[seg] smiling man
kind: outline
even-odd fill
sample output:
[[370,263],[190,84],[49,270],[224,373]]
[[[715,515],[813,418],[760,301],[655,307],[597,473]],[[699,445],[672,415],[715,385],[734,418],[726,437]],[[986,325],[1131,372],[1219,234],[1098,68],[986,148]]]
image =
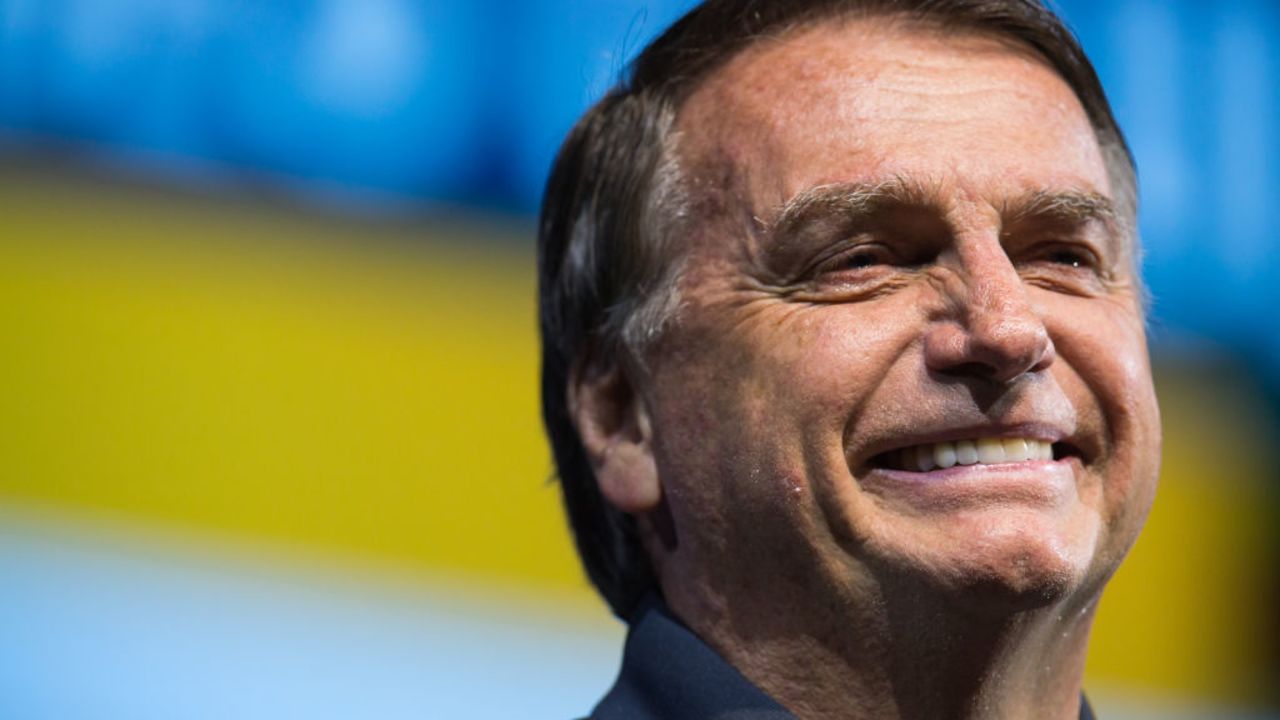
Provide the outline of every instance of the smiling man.
[[1154,494],[1161,434],[1147,356],[1136,252],[1134,166],[1091,66],[1060,21],[1035,1],[715,1],[696,8],[641,53],[624,82],[580,120],[560,153],[548,187],[539,239],[544,413],[579,550],[594,584],[631,628],[619,681],[592,714],[596,718],[1089,718],[1081,687],[1090,626],[1103,587],[1136,538]]

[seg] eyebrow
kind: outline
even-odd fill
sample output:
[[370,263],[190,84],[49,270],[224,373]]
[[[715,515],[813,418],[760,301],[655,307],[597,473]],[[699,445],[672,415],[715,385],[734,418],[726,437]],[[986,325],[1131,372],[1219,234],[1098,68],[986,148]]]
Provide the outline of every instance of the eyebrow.
[[1117,217],[1117,211],[1113,202],[1108,198],[1095,192],[1071,190],[1059,191],[1038,190],[1004,203],[1000,211],[1007,224],[1028,220],[1046,220],[1078,225],[1093,221],[1100,221],[1110,225]]
[[[839,215],[848,218],[866,217],[889,207],[933,206],[938,207],[945,205],[937,189],[910,178],[896,176],[886,180],[870,183],[837,183],[815,186],[799,192],[782,205],[773,222],[765,224],[772,234],[785,236],[799,230],[807,223],[818,218]],[[1069,189],[1065,190],[1035,190],[1000,203],[1000,211],[1003,226],[1022,221],[1045,221],[1076,225],[1097,221],[1112,226],[1118,215],[1114,203],[1108,198],[1096,192]]]
[[850,218],[865,217],[887,207],[936,205],[937,194],[933,189],[909,178],[896,176],[886,180],[870,183],[837,183],[815,186],[802,191],[793,196],[782,205],[772,223],[765,223],[771,234],[784,236],[797,231],[812,220],[833,215],[839,215]]

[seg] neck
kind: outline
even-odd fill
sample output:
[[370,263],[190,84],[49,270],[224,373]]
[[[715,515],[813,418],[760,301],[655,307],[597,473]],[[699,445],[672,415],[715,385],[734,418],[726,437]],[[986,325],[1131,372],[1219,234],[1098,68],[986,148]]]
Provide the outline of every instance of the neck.
[[882,601],[846,603],[840,612],[803,613],[798,609],[813,606],[798,599],[784,607],[745,610],[715,599],[670,597],[673,610],[736,668],[802,720],[880,718],[1043,718],[1073,720],[1078,716],[1083,669],[1096,596],[1085,602],[1064,599],[1050,604],[1031,604],[1010,599],[937,597],[914,587],[876,594]]

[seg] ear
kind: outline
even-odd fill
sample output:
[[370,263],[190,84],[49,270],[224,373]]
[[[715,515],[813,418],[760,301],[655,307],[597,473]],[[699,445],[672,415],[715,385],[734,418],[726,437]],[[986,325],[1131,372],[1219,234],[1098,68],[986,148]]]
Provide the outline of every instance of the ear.
[[568,407],[602,494],[611,504],[623,512],[644,514],[658,506],[662,495],[652,450],[649,414],[627,373],[617,362],[603,369],[590,363],[580,363],[571,374],[567,392]]

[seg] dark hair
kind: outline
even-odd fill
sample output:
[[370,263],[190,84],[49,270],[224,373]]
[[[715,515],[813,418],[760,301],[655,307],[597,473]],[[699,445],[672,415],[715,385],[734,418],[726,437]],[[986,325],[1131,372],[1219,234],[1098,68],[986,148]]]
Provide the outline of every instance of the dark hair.
[[583,116],[569,134],[556,159],[544,195],[538,237],[539,309],[542,344],[542,411],[577,548],[590,579],[617,615],[626,619],[642,595],[657,588],[651,564],[639,540],[635,518],[612,507],[601,494],[568,410],[566,391],[575,363],[589,362],[603,368],[638,357],[641,347],[658,333],[674,311],[676,260],[667,248],[687,213],[672,129],[682,103],[704,78],[753,42],[824,20],[854,16],[900,15],[940,29],[979,32],[1022,45],[1039,53],[1071,87],[1085,109],[1106,159],[1117,203],[1131,228],[1136,209],[1136,179],[1133,160],[1094,71],[1074,36],[1054,13],[1037,0],[708,0],[677,21],[631,63],[619,84]]

